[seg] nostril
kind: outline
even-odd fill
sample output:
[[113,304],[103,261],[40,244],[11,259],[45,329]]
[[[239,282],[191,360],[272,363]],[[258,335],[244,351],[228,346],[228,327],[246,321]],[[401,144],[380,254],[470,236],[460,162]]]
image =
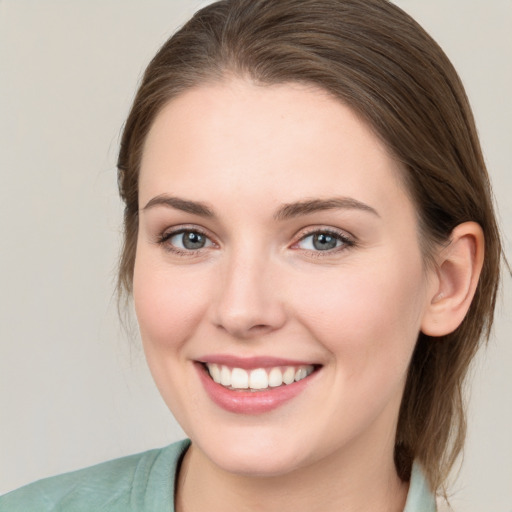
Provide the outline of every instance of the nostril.
[[271,332],[276,328],[271,325],[265,324],[245,325],[241,323],[234,323],[229,324],[225,323],[217,323],[216,326],[217,328],[226,332],[239,339],[251,338],[255,336],[263,335]]
[[249,329],[252,330],[266,330],[270,329],[270,326],[263,324],[260,324],[253,326]]

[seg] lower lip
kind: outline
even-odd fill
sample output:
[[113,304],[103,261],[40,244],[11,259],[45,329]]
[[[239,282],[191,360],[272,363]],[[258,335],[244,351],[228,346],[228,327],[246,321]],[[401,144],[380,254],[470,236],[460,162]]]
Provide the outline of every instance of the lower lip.
[[200,363],[195,363],[196,367],[203,385],[208,395],[213,402],[227,411],[239,414],[260,414],[274,410],[295,397],[303,391],[309,384],[311,379],[317,372],[316,372],[301,380],[288,385],[284,385],[266,390],[258,391],[231,390],[215,382],[209,375],[204,366]]

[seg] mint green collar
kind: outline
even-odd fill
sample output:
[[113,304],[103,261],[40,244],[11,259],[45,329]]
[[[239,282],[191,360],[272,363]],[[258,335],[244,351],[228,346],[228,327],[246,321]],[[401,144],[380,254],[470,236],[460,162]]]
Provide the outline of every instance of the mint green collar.
[[415,462],[412,468],[409,490],[405,507],[404,512],[436,512],[436,505],[435,498],[428,484],[421,467],[419,464]]

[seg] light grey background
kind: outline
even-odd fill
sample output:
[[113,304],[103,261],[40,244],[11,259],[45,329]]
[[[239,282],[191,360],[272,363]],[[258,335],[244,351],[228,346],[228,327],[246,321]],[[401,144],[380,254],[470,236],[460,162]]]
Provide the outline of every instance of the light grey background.
[[[129,340],[118,324],[114,294],[115,269],[120,239],[121,207],[117,197],[115,165],[119,134],[142,70],[169,34],[204,3],[197,0],[83,0],[0,0],[0,493],[39,478],[165,444],[183,436],[153,386],[136,336]],[[511,252],[512,214],[511,130],[512,110],[512,0],[396,0],[398,4],[415,17],[437,39],[459,70],[473,105],[485,153],[494,184],[509,260]],[[452,489],[457,512],[512,511],[512,278],[506,277],[494,335],[486,352],[481,354],[474,369],[468,443],[460,477]]]

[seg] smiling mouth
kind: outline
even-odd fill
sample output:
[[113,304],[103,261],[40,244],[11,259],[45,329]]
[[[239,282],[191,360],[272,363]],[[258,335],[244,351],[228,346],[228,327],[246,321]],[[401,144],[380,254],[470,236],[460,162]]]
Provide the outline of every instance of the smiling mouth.
[[203,363],[204,368],[213,381],[227,389],[237,391],[263,391],[278,388],[292,384],[306,378],[319,368],[319,365],[277,366],[269,368],[257,368],[250,370],[213,363]]

